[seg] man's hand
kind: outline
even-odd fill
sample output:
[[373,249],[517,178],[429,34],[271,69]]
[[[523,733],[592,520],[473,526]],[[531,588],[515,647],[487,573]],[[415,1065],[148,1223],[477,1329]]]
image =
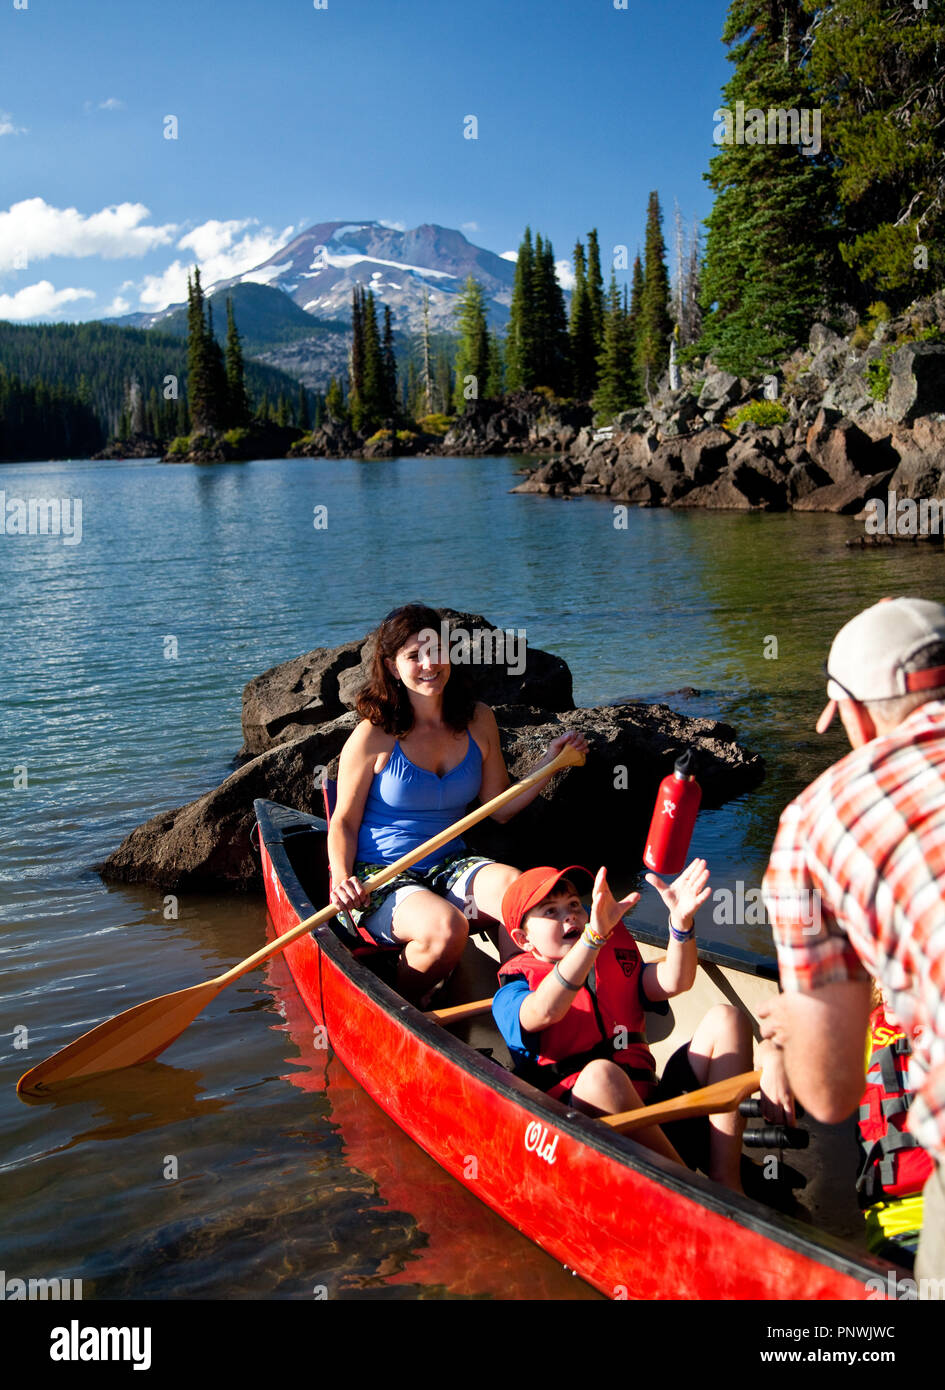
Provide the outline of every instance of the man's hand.
[[766,1039],[760,1045],[757,1056],[761,1071],[762,1114],[768,1123],[780,1125],[795,1123],[794,1099],[788,1080],[782,1051],[771,1041]]

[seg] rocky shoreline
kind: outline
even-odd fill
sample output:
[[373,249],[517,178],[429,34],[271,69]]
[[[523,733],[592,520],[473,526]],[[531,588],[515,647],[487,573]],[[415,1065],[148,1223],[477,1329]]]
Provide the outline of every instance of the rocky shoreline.
[[[557,434],[558,453],[535,469],[514,491],[561,497],[596,494],[629,505],[755,510],[792,510],[862,514],[867,502],[895,493],[899,499],[945,499],[945,341],[945,297],[945,292],[913,309],[908,317],[879,323],[866,345],[854,334],[845,339],[819,323],[813,327],[807,352],[798,351],[762,385],[713,369],[687,368],[680,388],[671,392],[665,382],[650,407],[619,416],[608,431],[583,427],[572,442],[565,427]],[[777,424],[739,422],[739,417],[763,413],[782,416]]]
[[[498,722],[504,756],[513,781],[529,774],[551,738],[574,728],[585,734],[591,749],[585,766],[558,772],[536,800],[506,826],[485,821],[466,837],[471,848],[523,867],[547,862],[604,862],[625,870],[639,862],[657,788],[683,747],[695,748],[704,807],[716,807],[759,784],[764,775],[763,759],[741,747],[731,726],[710,719],[685,717],[665,705],[628,702],[592,709],[574,708],[570,668],[560,657],[529,647],[522,672],[513,675],[497,664],[469,667],[479,696],[492,705]],[[370,653],[366,637],[335,648],[316,650],[275,667],[249,682],[243,694],[244,763],[218,787],[190,804],[159,815],[134,830],[97,870],[108,882],[145,883],[168,891],[261,891],[259,859],[251,844],[254,797],[267,798],[322,815],[320,782],[336,774],[339,752],[357,720],[352,701],[365,676]],[[453,629],[499,631],[482,616],[443,608],[441,616]]]

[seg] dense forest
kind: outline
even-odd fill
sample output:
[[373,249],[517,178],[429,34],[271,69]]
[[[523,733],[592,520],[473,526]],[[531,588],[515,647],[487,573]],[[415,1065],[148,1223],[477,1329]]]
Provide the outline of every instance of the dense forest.
[[[8,382],[19,381],[18,425],[9,420],[3,407],[13,386],[0,396],[0,459],[81,456],[101,448],[108,437],[125,439],[137,432],[162,441],[190,431],[187,396],[187,341],[152,330],[122,328],[96,322],[32,326],[0,322],[0,369]],[[283,414],[289,424],[299,415],[299,384],[281,371],[247,360],[245,368],[246,390],[267,419]],[[81,438],[96,443],[68,444],[63,440]],[[23,405],[25,391],[34,404]],[[71,424],[59,418],[64,409]]]

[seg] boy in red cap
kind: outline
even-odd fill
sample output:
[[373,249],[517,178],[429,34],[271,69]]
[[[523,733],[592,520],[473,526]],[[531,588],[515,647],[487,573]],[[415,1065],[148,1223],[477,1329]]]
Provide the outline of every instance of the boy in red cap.
[[[747,1019],[738,1008],[720,1004],[706,1013],[691,1042],[676,1050],[658,1081],[645,1033],[645,1011],[667,1012],[669,999],[691,988],[697,971],[694,914],[709,896],[707,863],[696,858],[671,885],[648,873],[646,881],[656,888],[670,912],[670,940],[664,960],[646,964],[621,918],[641,900],[638,892],[616,902],[601,868],[594,883],[590,920],[568,875],[571,869],[535,868],[524,873],[507,889],[502,902],[503,922],[521,953],[507,961],[498,972],[503,983],[493,1001],[493,1014],[512,1055],[517,1072],[550,1095],[590,1114],[614,1113],[693,1090],[752,1069],[752,1037]],[[740,1158],[744,1118],[734,1112],[673,1122],[666,1137],[656,1125],[638,1135],[641,1142],[670,1157],[679,1157],[735,1191],[741,1191]]]

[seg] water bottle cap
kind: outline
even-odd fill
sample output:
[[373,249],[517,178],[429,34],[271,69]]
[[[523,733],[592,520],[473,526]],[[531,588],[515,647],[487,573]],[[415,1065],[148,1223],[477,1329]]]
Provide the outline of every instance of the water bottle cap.
[[695,759],[692,749],[687,749],[675,760],[675,775],[682,780],[694,780],[694,771]]

